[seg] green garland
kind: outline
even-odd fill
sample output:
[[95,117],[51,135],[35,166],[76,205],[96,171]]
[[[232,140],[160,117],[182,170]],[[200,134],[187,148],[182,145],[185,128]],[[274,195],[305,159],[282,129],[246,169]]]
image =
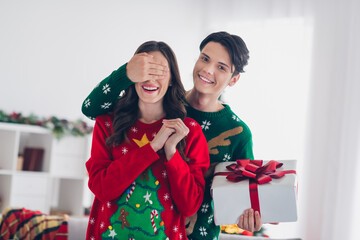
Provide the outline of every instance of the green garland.
[[28,116],[24,116],[20,113],[14,112],[10,114],[6,114],[4,111],[0,110],[0,122],[13,123],[32,125],[40,126],[48,129],[52,131],[55,136],[59,139],[65,135],[80,136],[84,136],[93,132],[93,128],[87,125],[87,123],[81,120],[78,120],[74,122],[63,119],[60,119],[54,116],[45,119],[41,119],[36,116],[37,115],[31,114]]

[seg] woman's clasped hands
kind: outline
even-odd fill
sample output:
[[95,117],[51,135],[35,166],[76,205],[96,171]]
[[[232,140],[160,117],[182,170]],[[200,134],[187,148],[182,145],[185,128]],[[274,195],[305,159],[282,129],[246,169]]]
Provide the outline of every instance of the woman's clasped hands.
[[188,128],[185,124],[180,118],[175,118],[177,119],[164,119],[163,121],[163,125],[150,144],[154,151],[156,152],[164,148],[165,154],[168,161],[173,157],[176,152],[176,147],[179,142],[189,133],[189,129]]

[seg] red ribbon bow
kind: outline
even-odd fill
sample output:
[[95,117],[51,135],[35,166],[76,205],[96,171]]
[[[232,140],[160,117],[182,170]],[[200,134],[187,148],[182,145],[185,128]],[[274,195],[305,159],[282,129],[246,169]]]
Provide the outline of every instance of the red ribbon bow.
[[270,161],[263,166],[263,160],[239,159],[241,160],[236,160],[236,164],[231,164],[225,167],[231,172],[221,172],[215,173],[215,176],[218,175],[226,176],[227,180],[234,182],[238,182],[249,178],[249,186],[251,205],[254,211],[258,211],[260,214],[260,207],[258,195],[258,191],[257,184],[263,184],[272,181],[272,178],[278,179],[284,176],[285,174],[292,173],[296,174],[296,171],[294,170],[277,171],[277,168],[279,168],[284,164],[273,160]]
[[270,161],[263,166],[263,160],[240,159],[235,161],[237,162],[226,167],[230,172],[215,174],[218,175],[226,175],[228,180],[233,182],[237,182],[241,181],[245,179],[253,179],[256,183],[261,184],[266,183],[272,181],[272,178],[280,178],[289,173],[297,173],[293,170],[277,171],[276,169],[281,167],[284,164],[273,160]]

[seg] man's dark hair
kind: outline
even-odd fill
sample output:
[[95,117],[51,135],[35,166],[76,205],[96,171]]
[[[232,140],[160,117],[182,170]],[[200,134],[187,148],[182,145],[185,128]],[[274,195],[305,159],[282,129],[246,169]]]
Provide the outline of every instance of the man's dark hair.
[[235,68],[233,73],[233,77],[239,73],[244,72],[243,68],[248,64],[249,55],[249,51],[244,41],[240,37],[236,35],[232,35],[226,32],[222,31],[220,32],[216,32],[209,35],[201,42],[200,47],[200,52],[204,48],[207,43],[211,42],[215,42],[219,43],[226,48],[229,54],[231,61]]

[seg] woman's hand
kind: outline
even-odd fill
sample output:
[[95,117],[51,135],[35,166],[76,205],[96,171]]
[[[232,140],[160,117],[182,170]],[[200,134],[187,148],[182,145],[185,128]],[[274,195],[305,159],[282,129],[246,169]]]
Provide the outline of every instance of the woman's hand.
[[156,152],[163,148],[165,144],[169,137],[175,130],[174,130],[163,125],[159,131],[151,142],[150,144],[154,151]]
[[237,224],[240,229],[246,230],[251,232],[258,231],[261,229],[262,224],[260,215],[258,211],[255,211],[255,223],[254,220],[254,210],[252,209],[248,209],[244,211],[244,212],[240,217],[238,224]]
[[165,78],[169,71],[166,62],[163,62],[155,58],[151,55],[147,53],[140,53],[136,54],[131,58],[126,67],[126,73],[129,79],[133,82],[143,82],[149,80],[160,80]]
[[165,144],[164,148],[167,160],[169,160],[173,157],[176,152],[176,147],[179,142],[189,133],[189,129],[185,124],[180,118],[176,118],[178,119],[165,120],[167,119],[163,120],[163,122],[164,126],[168,128],[173,130],[172,136],[171,134],[165,143]]

